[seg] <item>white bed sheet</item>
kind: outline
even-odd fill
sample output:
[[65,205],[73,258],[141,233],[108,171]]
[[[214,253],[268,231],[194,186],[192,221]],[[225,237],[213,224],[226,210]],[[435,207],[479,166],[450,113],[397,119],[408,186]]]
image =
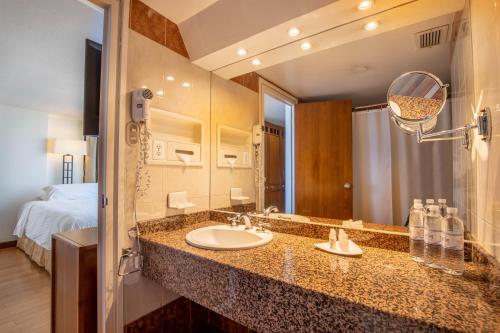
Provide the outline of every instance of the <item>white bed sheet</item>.
[[48,250],[51,250],[51,238],[52,234],[65,231],[96,227],[97,223],[98,201],[96,197],[91,199],[73,200],[39,201],[33,201],[25,203],[20,210],[17,224],[14,231],[14,235],[18,237],[25,236],[33,240],[37,244]]

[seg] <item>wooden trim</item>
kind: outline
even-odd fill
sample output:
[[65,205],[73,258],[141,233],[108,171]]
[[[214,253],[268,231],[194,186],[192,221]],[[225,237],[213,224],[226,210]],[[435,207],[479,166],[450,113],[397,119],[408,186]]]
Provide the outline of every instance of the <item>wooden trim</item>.
[[55,286],[56,284],[57,274],[54,269],[56,261],[57,246],[56,242],[54,238],[52,238],[51,241],[51,252],[52,250],[51,257],[51,269],[52,267],[51,285],[51,333],[55,333],[56,329],[55,320],[55,316],[56,312],[55,307],[55,301],[54,301],[56,297]]
[[231,80],[249,89],[258,93],[259,91],[259,76],[258,74],[254,72],[250,72],[233,78]]
[[17,240],[13,240],[15,241],[11,241],[1,242],[0,245],[0,249],[10,248],[11,247],[16,247],[17,243]]

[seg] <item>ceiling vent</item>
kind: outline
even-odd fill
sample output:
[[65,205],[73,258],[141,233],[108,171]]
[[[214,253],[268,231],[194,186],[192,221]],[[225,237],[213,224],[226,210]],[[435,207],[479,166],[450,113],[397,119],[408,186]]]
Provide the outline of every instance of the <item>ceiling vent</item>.
[[449,28],[449,25],[442,26],[430,29],[416,33],[415,38],[417,49],[423,49],[438,46],[443,44],[447,41]]

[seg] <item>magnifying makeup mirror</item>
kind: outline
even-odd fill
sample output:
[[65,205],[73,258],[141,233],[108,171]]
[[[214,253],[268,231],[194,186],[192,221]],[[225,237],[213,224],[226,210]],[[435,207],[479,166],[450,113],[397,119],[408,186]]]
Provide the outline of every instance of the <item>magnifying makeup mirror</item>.
[[440,79],[431,74],[416,71],[403,74],[394,80],[389,89],[387,96],[388,104],[392,114],[392,118],[398,126],[408,134],[416,134],[421,126],[423,133],[427,133],[433,130],[437,123],[437,117],[444,107],[446,100],[447,87],[442,83]]
[[[406,133],[412,135],[417,135],[417,142],[432,141],[457,140],[462,140],[464,146],[469,147],[470,143],[470,131],[476,128],[484,141],[489,141],[491,130],[490,113],[488,108],[481,110],[477,116],[475,124],[468,124],[461,128],[430,133],[436,127],[439,114],[443,109],[446,102],[448,85],[443,83],[438,77],[430,73],[421,71],[413,71],[401,75],[393,81],[388,91],[387,100],[392,119],[397,126]],[[449,136],[451,134],[460,132],[461,136]]]

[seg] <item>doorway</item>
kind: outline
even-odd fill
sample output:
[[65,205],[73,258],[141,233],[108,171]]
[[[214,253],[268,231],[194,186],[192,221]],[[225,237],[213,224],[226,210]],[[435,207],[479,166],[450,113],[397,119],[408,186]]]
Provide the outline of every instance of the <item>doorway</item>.
[[294,170],[293,153],[293,105],[270,95],[264,93],[264,174],[265,178],[264,189],[264,203],[265,207],[276,206],[280,212],[294,213],[293,195],[294,179],[293,174]]
[[[7,268],[0,273],[0,278],[11,284],[5,288],[11,297],[2,297],[0,305],[8,315],[0,321],[0,326],[15,331],[73,331],[64,324],[77,319],[67,314],[90,309],[85,315],[85,327],[92,331],[98,331],[97,314],[97,237],[99,230],[103,230],[99,196],[106,193],[102,181],[104,173],[98,172],[98,168],[106,165],[102,147],[106,142],[100,139],[106,131],[103,121],[107,108],[102,105],[109,99],[105,85],[110,81],[107,60],[110,39],[106,32],[109,26],[109,4],[84,0],[44,0],[36,3],[23,1],[7,0],[0,4],[2,31],[10,31],[3,40],[9,47],[2,58],[5,68],[0,79],[3,91],[0,101],[0,135],[5,143],[0,148],[3,157],[0,184],[5,191],[0,196],[0,266]],[[84,264],[80,249],[89,250]],[[75,289],[79,295],[72,298],[68,294]],[[23,295],[18,294],[14,287],[24,289]],[[75,239],[86,240],[79,244]],[[75,270],[81,275],[75,278]],[[86,279],[80,278],[87,272]]]

